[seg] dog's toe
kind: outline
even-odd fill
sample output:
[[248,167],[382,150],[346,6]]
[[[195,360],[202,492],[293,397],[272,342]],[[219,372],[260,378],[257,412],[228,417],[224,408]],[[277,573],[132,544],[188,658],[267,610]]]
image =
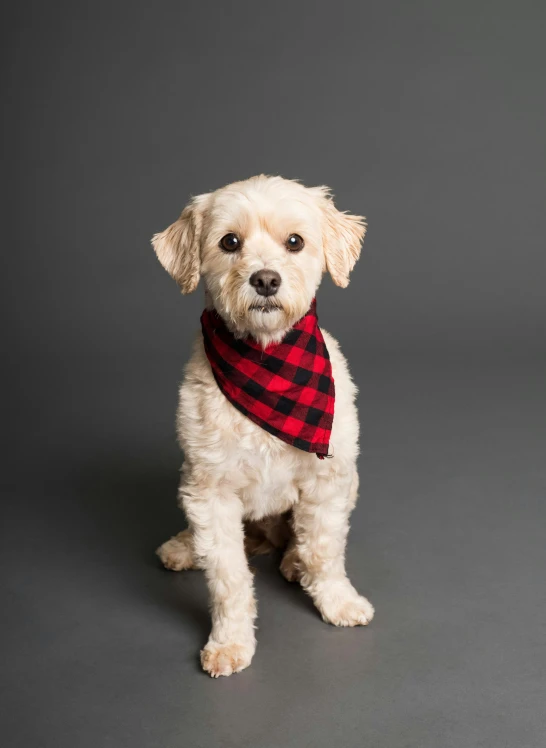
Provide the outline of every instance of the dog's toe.
[[203,668],[212,677],[228,676],[241,671],[250,665],[252,659],[253,653],[249,648],[239,644],[227,644],[223,645],[209,642],[201,652],[201,663]]
[[194,561],[191,535],[189,530],[185,530],[174,537],[167,541],[157,549],[156,553],[165,568],[175,571],[179,571],[189,569],[196,568]]
[[298,558],[296,553],[288,550],[283,557],[280,566],[280,570],[285,579],[289,582],[299,582],[301,575],[301,571],[298,562]]
[[373,606],[364,596],[357,596],[356,598],[325,607],[321,611],[324,620],[336,626],[343,627],[363,626],[369,624],[373,618],[375,611]]

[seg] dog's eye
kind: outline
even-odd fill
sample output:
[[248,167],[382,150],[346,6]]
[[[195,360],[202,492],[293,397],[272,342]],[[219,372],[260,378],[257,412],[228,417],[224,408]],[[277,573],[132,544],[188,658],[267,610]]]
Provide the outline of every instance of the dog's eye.
[[220,247],[225,251],[229,252],[233,252],[241,248],[242,243],[236,234],[232,233],[228,233],[221,239],[220,243]]
[[291,234],[286,241],[285,245],[287,249],[293,252],[298,252],[302,250],[304,246],[304,240],[300,235],[296,234]]

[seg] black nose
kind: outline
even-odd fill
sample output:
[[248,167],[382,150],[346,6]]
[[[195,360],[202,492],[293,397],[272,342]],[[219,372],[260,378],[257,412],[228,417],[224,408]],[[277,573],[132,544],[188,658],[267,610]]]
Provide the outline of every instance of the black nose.
[[281,277],[279,273],[275,271],[266,269],[262,269],[253,273],[249,280],[250,285],[254,287],[257,293],[262,296],[268,297],[276,294],[281,284]]

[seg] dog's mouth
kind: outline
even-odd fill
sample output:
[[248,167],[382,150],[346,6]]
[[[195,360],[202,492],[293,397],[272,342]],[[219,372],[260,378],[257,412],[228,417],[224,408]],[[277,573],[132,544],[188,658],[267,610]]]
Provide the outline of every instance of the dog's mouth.
[[249,307],[249,311],[255,311],[266,314],[277,311],[281,311],[283,307],[279,304],[276,304],[256,302]]

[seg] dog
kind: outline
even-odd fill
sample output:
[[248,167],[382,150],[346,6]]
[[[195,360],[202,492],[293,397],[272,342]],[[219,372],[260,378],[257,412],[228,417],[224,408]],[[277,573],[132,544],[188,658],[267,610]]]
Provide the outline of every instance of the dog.
[[[286,433],[241,404],[233,394],[229,377],[238,366],[250,366],[245,353],[254,355],[256,376],[274,376],[262,362],[271,360],[282,366],[274,354],[282,349],[295,356],[304,324],[314,325],[312,310],[323,273],[329,272],[335,284],[344,288],[359,256],[366,229],[366,219],[338,211],[326,186],[307,188],[297,181],[261,175],[194,197],[173,224],[151,239],[157,257],[185,294],[193,292],[203,277],[206,309],[180,389],[176,431],[184,456],[178,500],[190,527],[164,543],[156,552],[166,568],[174,570],[204,569],[210,593],[212,625],[211,635],[201,654],[201,667],[213,677],[228,676],[249,666],[256,648],[255,625],[257,611],[248,556],[278,548],[284,550],[280,570],[288,581],[298,581],[313,600],[324,621],[337,626],[367,625],[375,615],[373,605],[356,591],[346,575],[344,558],[350,514],[356,504],[358,489],[357,463],[359,427],[355,402],[356,388],[337,342],[327,331],[314,327],[315,341],[306,336],[310,350],[307,377],[312,377],[315,364],[324,368],[317,389],[305,390],[305,397],[320,397],[325,405],[308,408],[325,427],[308,433],[309,442]],[[279,397],[264,387],[250,403],[259,414],[264,408],[263,397]],[[227,343],[227,356],[238,355],[236,364],[213,348]],[[303,391],[299,385],[286,384],[290,393]],[[322,340],[326,349],[319,358],[315,350]],[[282,416],[298,430],[301,422]],[[321,440],[328,439],[328,454]],[[333,418],[328,408],[334,401]]]

